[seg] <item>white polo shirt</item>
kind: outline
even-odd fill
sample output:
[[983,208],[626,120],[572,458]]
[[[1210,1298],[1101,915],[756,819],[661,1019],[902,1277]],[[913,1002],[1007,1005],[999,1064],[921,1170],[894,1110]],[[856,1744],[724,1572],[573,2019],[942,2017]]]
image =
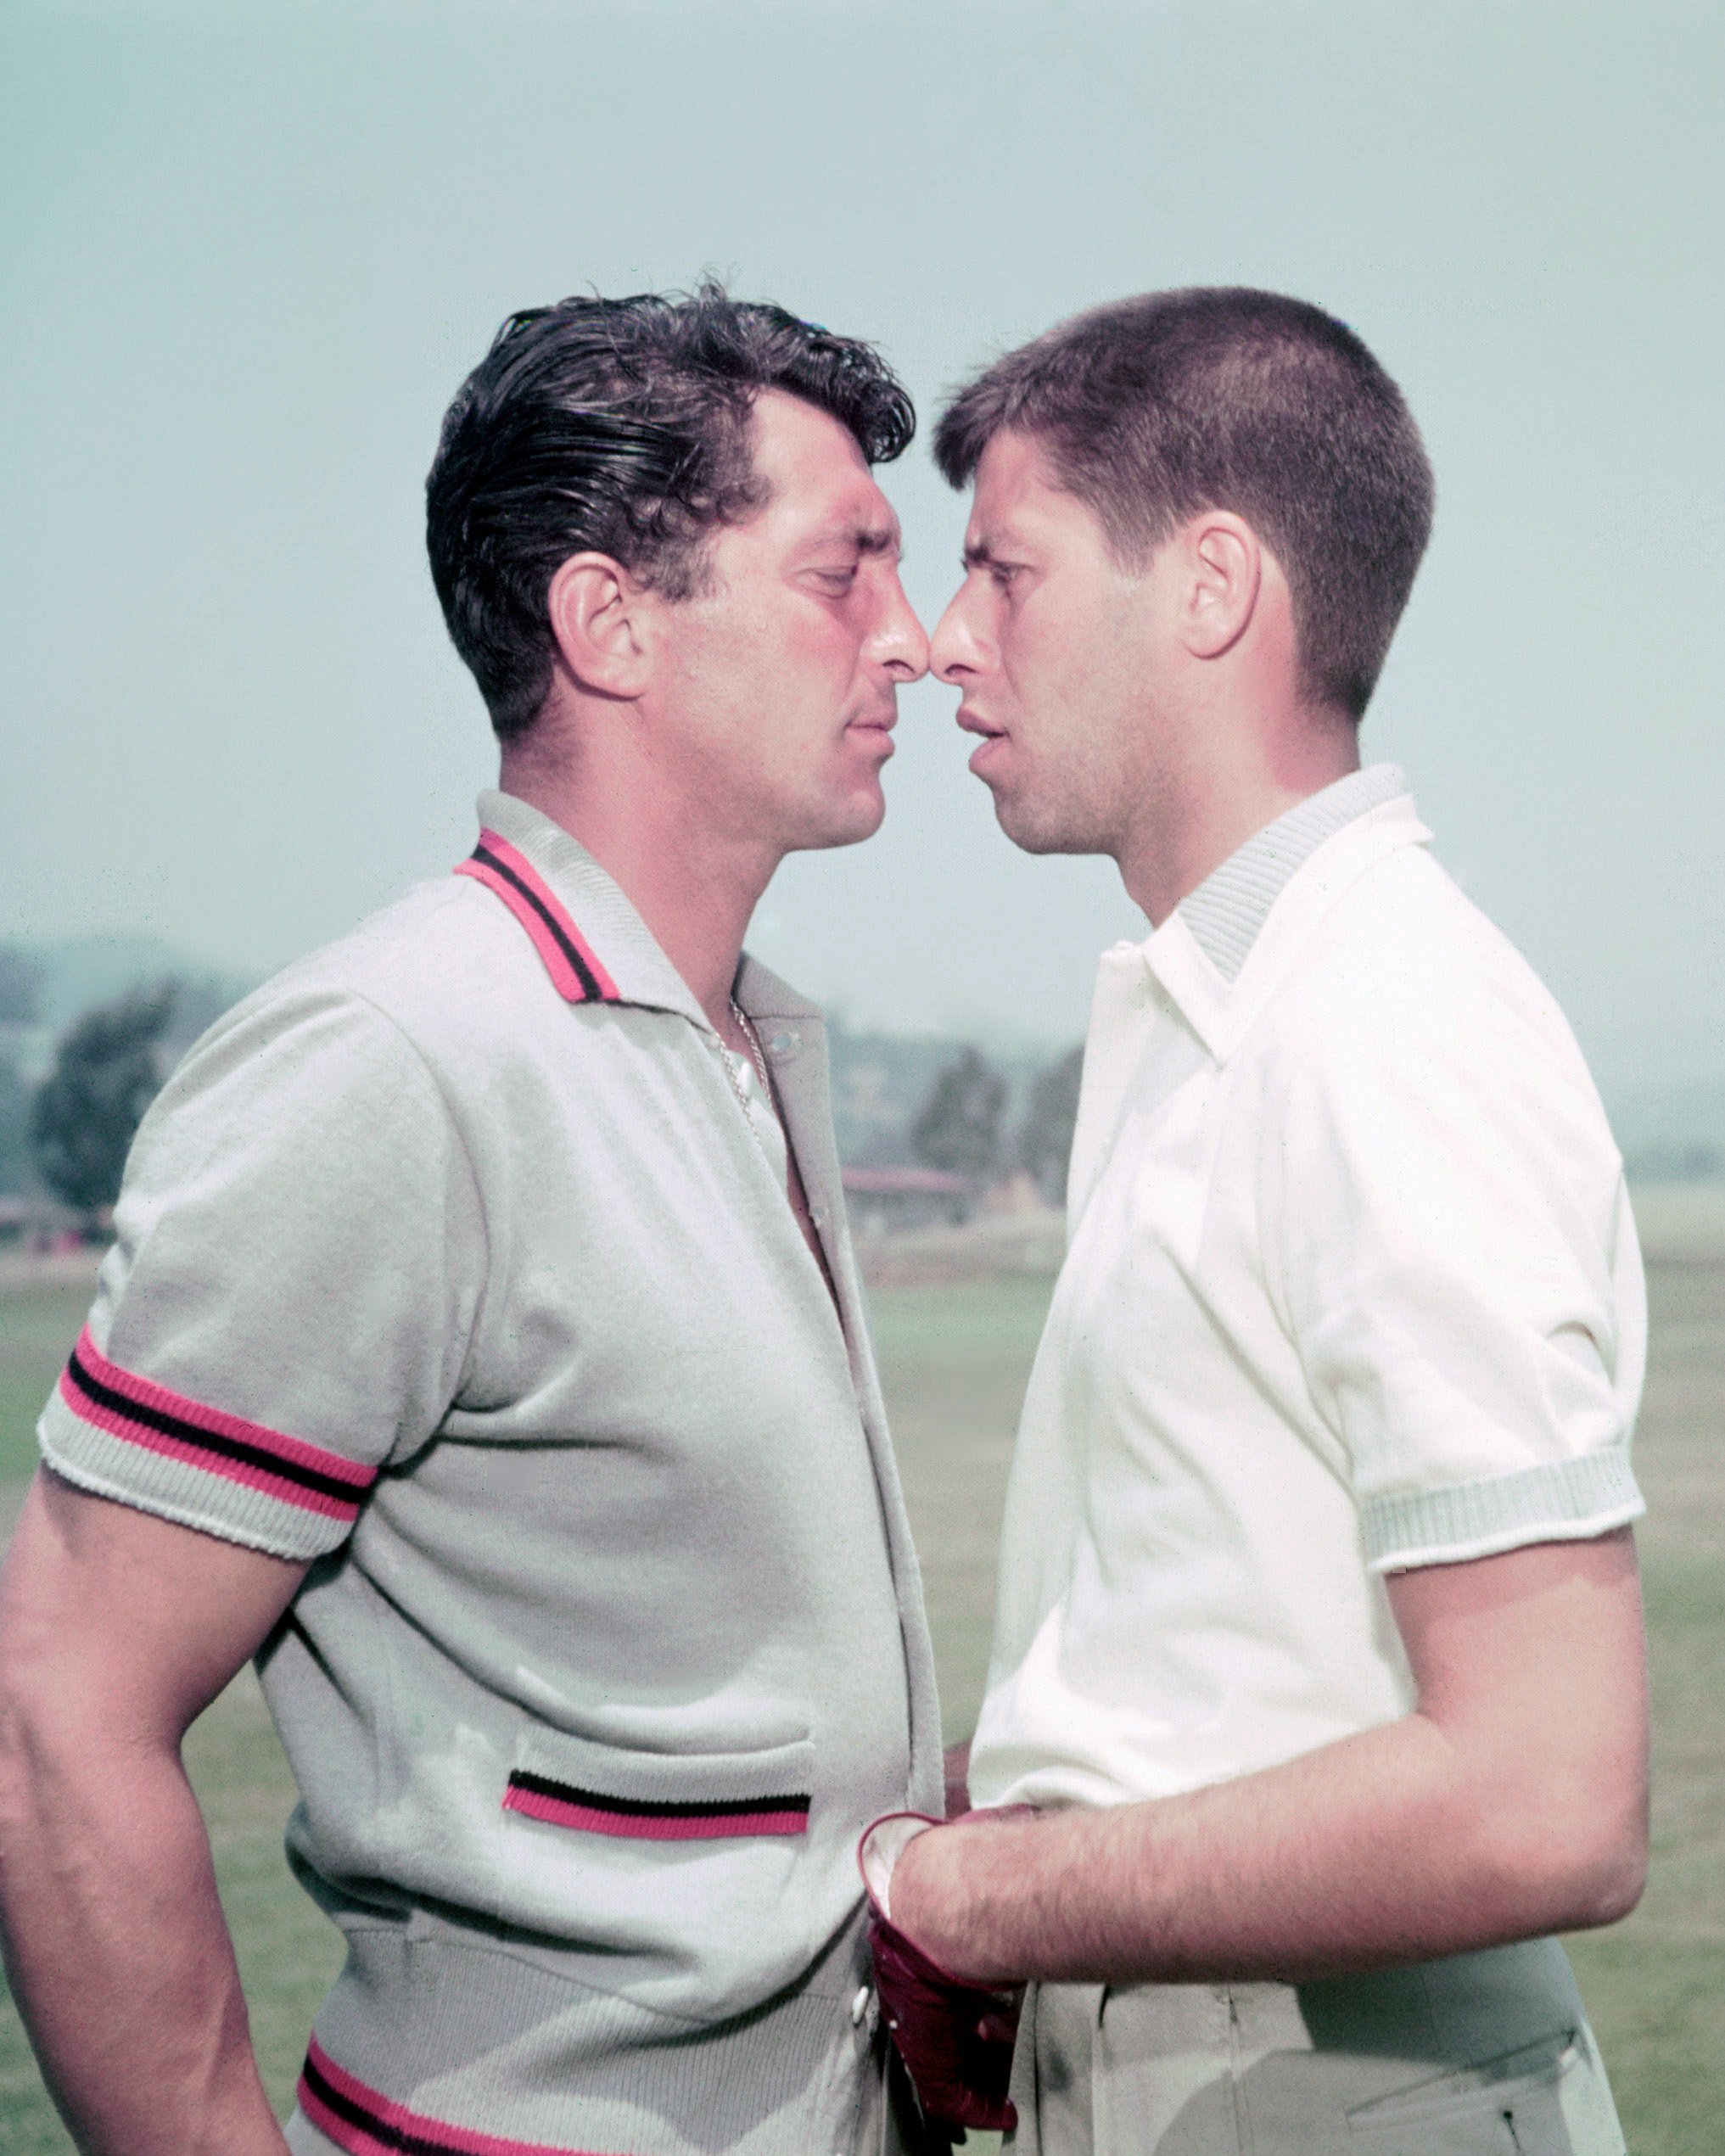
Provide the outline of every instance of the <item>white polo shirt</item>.
[[1028,1390],[1010,1485],[989,1686],[971,1759],[977,1802],[1107,1803],[1176,1793],[1263,1768],[1409,1711],[1415,1696],[1381,1580],[1385,1572],[1607,1532],[1642,1512],[1628,1459],[1645,1358],[1644,1285],[1618,1155],[1577,1044],[1542,983],[1434,860],[1399,773],[1377,766],[1324,791],[1257,836],[1143,944],[1117,945],[1100,964],[1071,1174],[1068,1250]]

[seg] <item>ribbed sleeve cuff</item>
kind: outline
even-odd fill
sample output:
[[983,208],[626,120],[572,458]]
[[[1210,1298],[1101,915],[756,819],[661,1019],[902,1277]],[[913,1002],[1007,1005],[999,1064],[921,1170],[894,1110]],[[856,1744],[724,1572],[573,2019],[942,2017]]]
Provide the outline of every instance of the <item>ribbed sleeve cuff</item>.
[[42,1458],[52,1471],[80,1489],[229,1542],[290,1561],[309,1561],[339,1546],[350,1531],[347,1523],[312,1514],[260,1489],[221,1478],[182,1459],[145,1450],[81,1420],[58,1395],[52,1398],[37,1426]]
[[1646,1509],[1624,1447],[1616,1447],[1496,1477],[1431,1491],[1400,1493],[1368,1500],[1362,1511],[1368,1570],[1378,1573],[1432,1564],[1463,1561],[1543,1541],[1588,1539],[1639,1518]]

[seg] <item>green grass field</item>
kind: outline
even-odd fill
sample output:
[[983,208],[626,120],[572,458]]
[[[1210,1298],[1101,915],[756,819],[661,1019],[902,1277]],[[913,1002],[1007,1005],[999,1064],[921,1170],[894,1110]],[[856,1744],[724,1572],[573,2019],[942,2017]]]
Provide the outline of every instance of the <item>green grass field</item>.
[[[1655,1344],[1637,1461],[1652,1509],[1642,1532],[1655,1699],[1655,1862],[1646,1900],[1626,1924],[1570,1943],[1636,2156],[1715,2156],[1725,2141],[1725,1257],[1691,1253],[1688,1260],[1651,1266]],[[926,1576],[949,1735],[968,1731],[979,1704],[991,1617],[994,1560],[1011,1432],[1049,1291],[1044,1280],[878,1291],[874,1300],[878,1347]],[[210,1818],[221,1887],[236,1937],[265,2079],[285,2111],[313,2010],[337,1965],[334,1935],[288,1879],[279,1844],[292,1789],[255,1686],[248,1675],[228,1690],[191,1733],[188,1761]],[[34,1462],[33,1420],[85,1313],[85,1291],[62,1286],[0,1291],[0,1532]],[[51,2109],[11,2005],[0,1991],[0,2149],[7,2156],[65,2156],[72,2146]]]

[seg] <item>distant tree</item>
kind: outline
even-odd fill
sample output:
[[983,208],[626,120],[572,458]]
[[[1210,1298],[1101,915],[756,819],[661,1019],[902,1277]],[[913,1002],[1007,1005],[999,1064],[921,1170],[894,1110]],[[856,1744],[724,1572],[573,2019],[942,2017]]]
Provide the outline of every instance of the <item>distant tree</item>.
[[1001,1121],[1006,1099],[1006,1084],[974,1047],[969,1047],[938,1075],[909,1134],[918,1160],[931,1167],[982,1181],[994,1173],[1002,1157]]
[[1083,1063],[1083,1047],[1076,1047],[1039,1072],[1031,1086],[1017,1145],[1019,1164],[1032,1175],[1045,1201],[1053,1204],[1062,1200],[1076,1121]]
[[18,1068],[16,1034],[34,1024],[39,1016],[42,969],[40,962],[16,944],[0,944],[0,1192],[12,1193],[27,1186],[30,1161],[29,1133],[30,1091]]
[[0,1194],[10,1195],[26,1189],[31,1165],[31,1093],[9,1056],[0,1052]]
[[64,1202],[93,1218],[117,1196],[126,1156],[142,1117],[162,1082],[158,1046],[171,1017],[176,989],[171,982],[152,990],[136,990],[76,1020],[59,1043],[54,1066],[36,1092],[31,1118],[31,1141],[36,1163],[43,1179]]
[[0,1025],[31,1026],[39,1016],[42,970],[40,961],[16,944],[0,944]]
[[173,1008],[159,1050],[166,1067],[171,1067],[202,1034],[249,992],[244,984],[216,974],[181,975],[175,979]]

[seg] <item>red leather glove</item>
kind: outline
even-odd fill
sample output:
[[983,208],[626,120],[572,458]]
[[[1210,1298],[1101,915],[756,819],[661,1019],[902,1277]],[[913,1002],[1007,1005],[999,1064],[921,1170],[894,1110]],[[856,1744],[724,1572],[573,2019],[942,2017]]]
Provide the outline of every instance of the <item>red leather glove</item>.
[[[871,1940],[882,2013],[929,2122],[960,2132],[967,2128],[1010,2132],[1017,2125],[1017,2113],[1006,2095],[1022,1987],[982,1987],[950,1976],[894,1925],[882,1908],[864,1866],[871,1914]],[[859,1850],[860,1864],[871,1834],[892,1819],[927,1817],[919,1814],[888,1814],[866,1829]]]

